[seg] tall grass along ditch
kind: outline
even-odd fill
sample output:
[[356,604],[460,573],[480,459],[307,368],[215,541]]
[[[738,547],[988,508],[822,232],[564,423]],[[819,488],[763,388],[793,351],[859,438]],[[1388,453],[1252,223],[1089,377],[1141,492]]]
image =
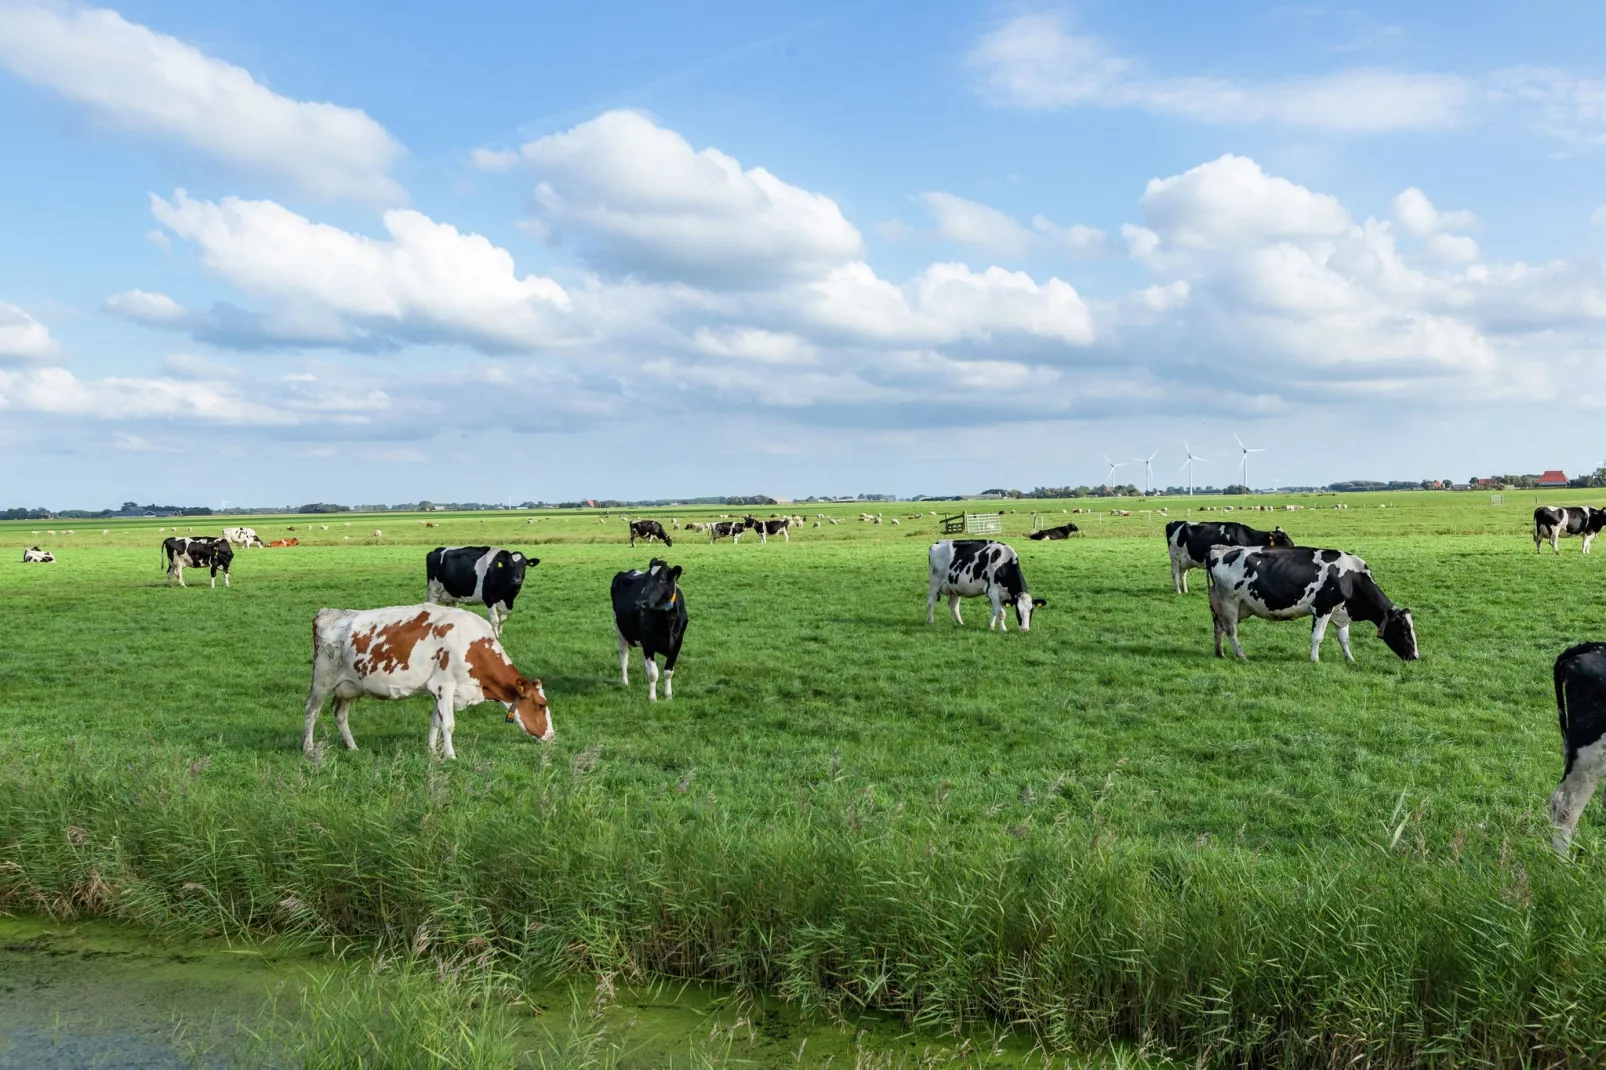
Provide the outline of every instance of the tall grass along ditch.
[[1547,853],[1543,837],[1493,829],[1458,834],[1450,844],[1384,827],[1376,841],[1324,845],[1320,853],[1265,855],[1230,846],[1165,844],[1117,836],[1071,792],[1046,784],[1002,827],[880,797],[871,785],[828,772],[755,819],[676,779],[624,791],[591,775],[591,760],[533,765],[520,776],[467,760],[454,768],[401,757],[384,764],[331,755],[315,768],[266,759],[222,771],[160,746],[139,762],[71,747],[58,756],[11,749],[0,768],[0,906],[64,917],[90,915],[212,933],[286,934],[407,953],[478,957],[530,976],[589,971],[626,978],[687,977],[780,994],[804,1008],[844,1014],[871,1007],[938,1029],[1008,1021],[1059,1048],[1101,1048],[1113,1036],[1218,1065],[1594,1064],[1606,1055],[1606,885],[1592,866],[1566,865]]

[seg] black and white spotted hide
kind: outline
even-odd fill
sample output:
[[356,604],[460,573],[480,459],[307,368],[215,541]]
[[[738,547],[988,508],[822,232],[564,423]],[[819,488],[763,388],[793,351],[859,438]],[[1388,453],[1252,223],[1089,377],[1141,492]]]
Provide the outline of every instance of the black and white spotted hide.
[[940,596],[947,595],[955,623],[962,624],[959,601],[965,597],[988,597],[992,607],[988,630],[1007,629],[1006,608],[1014,608],[1020,632],[1029,632],[1033,609],[1047,605],[1044,599],[1030,597],[1016,552],[1008,544],[986,540],[940,540],[929,549],[928,625],[934,622],[935,606]]

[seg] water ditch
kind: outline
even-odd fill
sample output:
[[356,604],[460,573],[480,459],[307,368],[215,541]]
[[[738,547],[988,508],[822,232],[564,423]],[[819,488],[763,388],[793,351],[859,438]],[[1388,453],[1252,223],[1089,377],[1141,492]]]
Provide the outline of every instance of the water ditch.
[[[165,937],[100,921],[64,922],[31,917],[0,917],[0,1070],[76,1070],[87,1067],[122,1070],[284,1065],[269,1038],[298,1012],[306,985],[344,971],[354,977],[372,965],[301,948]],[[1020,1038],[934,1036],[914,1033],[883,1017],[843,1023],[809,1020],[781,1003],[743,1004],[708,986],[616,987],[602,995],[589,983],[528,990],[515,1020],[525,1065],[551,1067],[574,1065],[649,1070],[674,1066],[882,1068],[1138,1066],[1151,1065],[1117,1050],[1090,1061],[1048,1057]],[[581,1020],[601,1039],[578,1064],[567,1052],[566,1035]]]

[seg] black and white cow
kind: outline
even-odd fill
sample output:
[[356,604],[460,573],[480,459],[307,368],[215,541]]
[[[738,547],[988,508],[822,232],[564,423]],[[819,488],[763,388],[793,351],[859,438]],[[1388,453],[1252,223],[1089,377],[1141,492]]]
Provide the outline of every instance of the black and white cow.
[[792,521],[790,517],[773,520],[760,520],[747,515],[743,522],[746,529],[753,530],[760,534],[761,544],[766,543],[768,535],[781,534],[784,540],[789,543],[789,536],[788,531]]
[[710,544],[723,537],[730,537],[734,543],[738,543],[740,535],[745,529],[744,523],[740,521],[717,521],[709,524],[708,529],[710,537]]
[[1550,801],[1550,814],[1555,827],[1553,846],[1566,858],[1580,817],[1595,794],[1606,768],[1606,642],[1587,642],[1572,646],[1555,659],[1553,670],[1555,696],[1564,750],[1564,774]]
[[1166,530],[1174,589],[1179,594],[1187,594],[1187,572],[1192,569],[1204,569],[1210,548],[1218,545],[1249,547],[1294,547],[1293,541],[1279,526],[1268,533],[1236,522],[1193,522],[1178,520],[1167,523]]
[[1309,616],[1313,618],[1310,661],[1319,661],[1320,646],[1330,619],[1336,625],[1339,643],[1347,660],[1354,661],[1349,642],[1349,625],[1353,619],[1373,623],[1384,642],[1404,661],[1418,660],[1419,652],[1410,610],[1395,606],[1378,586],[1362,558],[1339,550],[1306,548],[1256,548],[1218,546],[1208,551],[1207,568],[1217,656],[1223,656],[1222,639],[1226,635],[1239,659],[1245,657],[1237,637],[1238,622],[1244,614],[1271,620],[1286,620]]
[[1542,545],[1546,538],[1550,541],[1554,552],[1559,556],[1559,540],[1563,537],[1581,536],[1582,540],[1582,550],[1585,555],[1589,553],[1592,540],[1606,525],[1606,509],[1583,506],[1553,507],[1542,506],[1534,510],[1534,539],[1537,553],[1542,552]]
[[214,588],[217,574],[221,570],[224,576],[226,588],[230,585],[229,571],[235,551],[227,539],[202,537],[174,537],[164,540],[162,547],[170,589],[176,579],[179,587],[185,587],[182,572],[185,567],[209,568],[211,577],[210,586]]
[[1047,605],[1044,599],[1031,597],[1015,551],[1005,543],[984,540],[940,540],[929,549],[928,625],[933,623],[935,606],[940,595],[947,595],[955,622],[962,625],[959,600],[964,597],[986,596],[993,606],[988,627],[1007,629],[1006,606],[1015,608],[1019,630],[1028,633],[1033,609]]
[[38,545],[25,550],[22,559],[23,563],[47,563],[54,562],[55,558],[51,552],[42,550]]
[[659,672],[654,656],[664,654],[664,699],[672,699],[672,680],[688,620],[685,600],[676,582],[682,573],[682,566],[669,567],[664,560],[653,558],[646,572],[635,570],[617,573],[611,584],[611,599],[615,616],[622,686],[628,686],[628,661],[630,647],[641,647],[650,701],[656,701]]
[[222,530],[222,537],[234,545],[244,548],[254,546],[260,548],[266,547],[264,543],[253,529],[248,527],[227,527]]
[[515,601],[525,581],[527,570],[540,564],[538,559],[499,547],[474,546],[470,547],[437,547],[426,555],[426,603],[452,606],[464,603],[483,605],[494,634],[499,638],[503,622],[511,613]]
[[1050,528],[1045,528],[1030,534],[1029,538],[1036,541],[1051,540],[1059,540],[1068,539],[1072,533],[1078,532],[1079,528],[1072,522],[1061,526]]
[[666,547],[672,546],[671,538],[660,523],[655,520],[629,520],[630,545],[634,547],[638,538],[645,540],[656,539],[664,543]]

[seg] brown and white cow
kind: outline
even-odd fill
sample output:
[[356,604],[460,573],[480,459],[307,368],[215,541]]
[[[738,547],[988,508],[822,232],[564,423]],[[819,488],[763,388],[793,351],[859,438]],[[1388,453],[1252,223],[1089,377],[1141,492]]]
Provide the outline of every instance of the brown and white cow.
[[507,708],[507,722],[516,723],[527,734],[549,742],[555,734],[541,680],[524,677],[510,662],[487,620],[465,610],[432,604],[363,610],[322,609],[316,614],[313,631],[314,659],[312,686],[307,700],[303,747],[308,759],[315,757],[313,731],[320,711],[331,695],[337,724],[346,749],[357,749],[348,724],[350,707],[359,696],[394,699],[428,693],[436,699],[427,742],[432,755],[439,739],[446,759],[456,759],[453,744],[455,712],[485,701],[498,701]]

